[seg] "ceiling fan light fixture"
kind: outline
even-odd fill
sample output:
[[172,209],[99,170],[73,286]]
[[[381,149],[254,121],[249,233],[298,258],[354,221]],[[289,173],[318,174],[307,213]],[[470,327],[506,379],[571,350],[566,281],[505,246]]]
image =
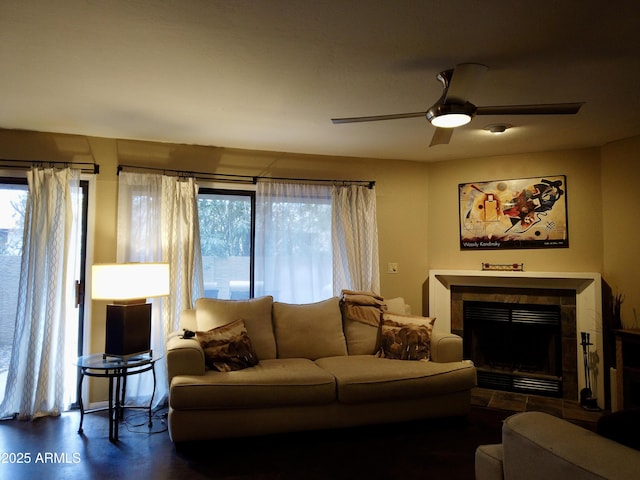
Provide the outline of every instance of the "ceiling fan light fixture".
[[441,128],[453,128],[465,125],[470,122],[475,111],[475,107],[468,102],[465,104],[437,104],[433,106],[426,112],[426,116],[433,126]]
[[459,114],[454,113],[450,114],[446,114],[435,117],[431,120],[432,125],[442,128],[453,128],[465,125],[471,121],[471,117],[466,114]]

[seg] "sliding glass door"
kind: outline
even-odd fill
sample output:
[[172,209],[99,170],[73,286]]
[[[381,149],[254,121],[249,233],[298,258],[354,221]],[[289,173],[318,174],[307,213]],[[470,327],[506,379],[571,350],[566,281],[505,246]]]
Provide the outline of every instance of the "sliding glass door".
[[25,212],[28,188],[25,180],[0,179],[0,276],[2,283],[0,290],[0,398],[4,397],[8,369],[12,351],[18,295]]
[[[20,276],[24,223],[28,192],[28,186],[25,178],[0,177],[0,280],[2,284],[0,290],[0,400],[4,397],[7,375],[12,352]],[[80,208],[74,220],[75,243],[78,247],[72,267],[75,272],[77,299],[74,305],[69,305],[67,313],[67,326],[65,334],[66,356],[63,368],[68,369],[66,373],[65,398],[70,405],[76,404],[77,369],[73,366],[73,361],[82,351],[84,310],[83,304],[85,277],[88,192],[88,182],[81,182],[80,197],[76,203]]]

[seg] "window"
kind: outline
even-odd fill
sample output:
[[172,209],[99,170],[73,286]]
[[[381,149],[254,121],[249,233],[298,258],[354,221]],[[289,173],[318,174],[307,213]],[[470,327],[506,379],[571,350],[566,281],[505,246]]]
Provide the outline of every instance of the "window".
[[259,184],[258,191],[256,221],[256,295],[272,295],[280,301],[290,303],[312,303],[331,297],[333,293],[332,211],[331,187],[326,185],[310,185],[290,183],[279,184],[266,182]]
[[199,189],[198,202],[205,296],[210,298],[229,299],[243,299],[256,296],[271,295],[278,301],[293,303],[310,303],[331,297],[333,293],[332,280],[331,196],[329,187],[321,186],[269,184],[256,192],[227,190]]
[[[0,278],[2,278],[2,287],[0,291],[0,400],[4,397],[7,375],[12,352],[21,265],[23,233],[28,192],[26,178],[14,178],[0,177]],[[76,370],[72,362],[82,352],[83,324],[84,311],[82,297],[86,259],[86,222],[88,199],[88,182],[81,181],[81,197],[77,203],[81,207],[76,224],[78,254],[73,266],[78,287],[78,306],[70,305],[67,319],[71,319],[67,326],[66,339],[68,356],[65,367],[70,369],[65,388],[65,396],[71,405],[77,403],[77,393]]]
[[253,276],[253,252],[255,193],[246,191],[230,191],[202,188],[198,196],[198,209],[202,255],[205,296],[210,298],[229,299],[244,299],[253,296],[252,282]]
[[0,179],[0,232],[0,278],[2,278],[2,287],[0,291],[0,399],[4,396],[5,385],[11,356],[16,314],[20,273],[24,220],[28,188],[25,179]]

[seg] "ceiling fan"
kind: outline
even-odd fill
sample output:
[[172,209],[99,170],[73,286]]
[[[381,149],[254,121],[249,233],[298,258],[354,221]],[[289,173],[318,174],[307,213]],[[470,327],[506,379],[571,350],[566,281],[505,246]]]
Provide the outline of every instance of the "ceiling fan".
[[373,116],[342,118],[333,118],[332,123],[338,124],[386,120],[421,117],[426,117],[436,128],[430,146],[449,143],[454,128],[469,123],[475,115],[557,115],[576,114],[585,102],[571,103],[490,106],[483,106],[477,107],[468,101],[469,96],[488,67],[484,65],[475,63],[462,63],[451,69],[439,73],[436,77],[443,86],[443,93],[436,103],[426,111]]

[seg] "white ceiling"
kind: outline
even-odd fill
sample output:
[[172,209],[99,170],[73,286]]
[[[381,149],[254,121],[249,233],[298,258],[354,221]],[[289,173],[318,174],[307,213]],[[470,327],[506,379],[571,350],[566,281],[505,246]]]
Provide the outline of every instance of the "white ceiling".
[[[0,128],[19,129],[286,152],[430,161],[595,146],[640,134],[640,1],[486,0],[175,0],[63,0],[48,2],[0,0]],[[434,128],[421,118],[333,126],[330,118],[424,111],[442,94],[435,74],[463,62],[481,62],[490,68],[470,99],[475,105],[587,102],[576,116],[477,116],[469,125],[455,130],[450,144],[428,148]],[[482,127],[502,122],[514,125],[504,136],[491,136]]]

